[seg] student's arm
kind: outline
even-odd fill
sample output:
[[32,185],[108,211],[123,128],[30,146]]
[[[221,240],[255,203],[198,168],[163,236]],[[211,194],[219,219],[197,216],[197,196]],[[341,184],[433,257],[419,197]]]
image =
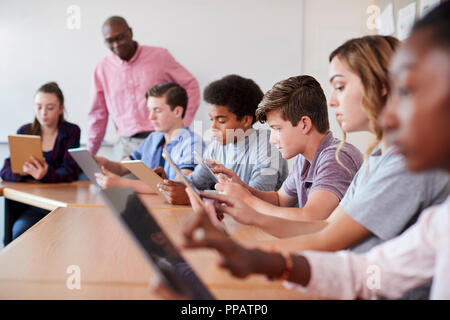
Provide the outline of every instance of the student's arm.
[[[176,181],[164,179],[162,183],[159,185],[159,189],[164,195],[168,203],[175,205],[186,205],[190,204],[189,199],[185,191],[186,187],[183,183]],[[193,170],[184,169],[180,170],[187,176],[191,174]],[[177,175],[176,179],[181,180]]]
[[[63,160],[60,165],[48,164],[48,168],[46,174],[38,180],[42,182],[71,182],[78,179],[81,170],[75,161],[71,156],[67,150],[73,148],[78,148],[80,145],[80,134],[81,132],[79,127],[75,125],[69,128],[67,133],[69,137],[64,151]],[[52,152],[60,152],[56,149]],[[58,148],[61,146],[56,146],[54,148]]]
[[[3,181],[21,182],[26,181],[27,177],[30,177],[27,175],[22,175],[14,173],[12,171],[10,158],[6,158],[4,162],[3,168],[1,170],[1,177]],[[16,134],[26,134],[28,125],[23,125],[17,130]]]
[[189,126],[194,118],[196,112],[199,106],[200,100],[200,93],[198,81],[196,79],[190,72],[174,59],[167,49],[166,54],[167,60],[166,64],[165,71],[171,79],[179,84],[186,89],[188,96],[188,103],[183,121],[186,126]]
[[332,251],[345,250],[362,241],[372,234],[370,231],[346,214],[342,207],[338,206],[329,218],[325,221],[326,226],[317,232],[278,240],[255,242],[254,244],[261,248],[265,248],[267,249],[275,247],[285,252],[292,252],[300,250]]
[[16,174],[12,172],[11,163],[10,158],[6,158],[8,159],[5,159],[4,164],[1,170],[1,179],[5,181],[9,181],[18,182],[25,181],[26,177],[19,174]]
[[[339,203],[339,199],[333,192],[326,190],[317,190],[310,193],[307,202],[303,208],[294,208],[290,207],[297,203],[297,199],[288,195],[282,187],[278,192],[263,192],[258,193],[263,199],[257,197],[249,192],[243,187],[235,183],[227,182],[223,182],[216,185],[216,189],[223,192],[226,195],[232,195],[242,199],[251,207],[260,213],[267,215],[275,216],[280,218],[294,220],[322,220],[327,219]],[[261,220],[257,219],[256,223],[262,224],[266,220]],[[273,203],[282,205],[281,206],[275,205]],[[245,211],[240,214],[245,215]],[[265,198],[270,201],[264,201]]]
[[[131,172],[124,166],[119,162],[113,161],[112,161],[104,157],[99,156],[95,156],[93,155],[94,158],[101,168],[102,167],[103,167],[116,175],[121,176],[122,176],[127,174]],[[132,159],[129,157],[126,157],[120,161],[128,161]]]
[[151,188],[141,180],[136,180],[124,178],[121,177],[108,170],[104,167],[102,167],[103,173],[104,174],[98,173],[95,174],[97,182],[102,189],[110,188],[115,187],[124,187],[131,188],[138,193],[153,194],[157,192]]
[[417,223],[400,236],[375,247],[362,256],[346,251],[341,251],[336,254],[330,253],[308,252],[302,253],[308,261],[313,272],[309,284],[303,288],[299,287],[299,291],[306,291],[310,293],[333,298],[350,299],[358,298],[369,299],[381,297],[393,299],[402,297],[407,291],[430,282],[435,277],[435,293],[440,292],[441,298],[450,297],[446,284],[449,279],[446,272],[440,274],[439,270],[445,270],[445,259],[436,259],[441,254],[445,254],[449,241],[448,229],[449,225],[448,212],[433,208],[424,212]]
[[91,109],[88,114],[88,120],[89,124],[88,135],[87,149],[93,154],[97,153],[100,147],[106,132],[106,130],[109,114],[107,109],[103,86],[99,77],[97,73],[97,67],[94,72],[93,91],[93,97],[92,102]]
[[[449,238],[448,230],[449,222],[447,209],[444,205],[436,215],[431,214],[432,209],[422,215],[418,223],[407,231],[403,235],[374,248],[364,255],[357,255],[348,251],[341,251],[337,253],[305,251],[295,255],[289,254],[292,260],[292,270],[288,275],[287,280],[293,284],[298,284],[302,286],[300,290],[320,296],[345,299],[384,297],[396,298],[400,297],[407,291],[413,288],[429,282],[437,270],[445,270],[446,260],[441,259],[439,267],[435,253],[441,250],[442,254],[447,254],[447,250]],[[234,276],[243,278],[251,274],[262,274],[278,279],[286,269],[287,259],[278,253],[271,253],[256,249],[247,249],[235,242],[214,226],[210,220],[214,212],[214,208],[209,204],[202,206],[188,190],[194,212],[184,227],[185,247],[192,248],[202,248],[206,247],[216,249],[222,257],[220,266],[229,270]],[[439,279],[445,284],[440,283],[440,294],[444,295],[448,290],[446,284],[447,273],[441,272],[444,277]],[[200,236],[196,236],[199,229],[203,231]]]
[[310,221],[290,220],[259,213],[252,207],[239,197],[233,195],[215,194],[204,194],[205,197],[216,200],[216,208],[220,213],[224,213],[231,216],[235,220],[240,223],[247,225],[252,225],[258,227],[266,232],[279,238],[292,237],[297,235],[313,233],[321,230],[327,226],[327,222],[323,221]]

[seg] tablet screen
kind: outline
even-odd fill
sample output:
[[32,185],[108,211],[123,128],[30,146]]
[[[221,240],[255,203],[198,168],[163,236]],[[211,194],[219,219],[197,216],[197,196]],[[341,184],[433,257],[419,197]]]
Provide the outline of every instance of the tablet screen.
[[163,282],[167,286],[179,295],[192,299],[215,299],[195,273],[190,266],[179,253],[153,217],[132,189],[124,188],[113,188],[100,191],[108,206],[118,218],[146,256]]
[[171,166],[181,178],[184,184],[194,192],[200,202],[202,202],[202,201],[199,190],[192,184],[186,176],[181,170],[178,166],[171,158],[166,149],[164,147],[162,155],[163,157]]
[[100,167],[95,160],[91,155],[86,148],[75,148],[67,150],[69,153],[90,180],[94,185],[98,186],[95,175],[97,173],[103,173]]
[[208,172],[210,176],[213,180],[215,184],[218,184],[219,182],[216,176],[208,165],[204,162],[202,157],[195,151],[194,150],[194,155],[196,162],[197,162]]

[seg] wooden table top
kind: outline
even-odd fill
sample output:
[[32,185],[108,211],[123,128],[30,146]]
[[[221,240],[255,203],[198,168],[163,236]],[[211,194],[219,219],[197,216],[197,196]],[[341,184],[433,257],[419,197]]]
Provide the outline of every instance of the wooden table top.
[[38,183],[30,182],[31,183],[25,182],[12,182],[0,180],[0,196],[3,196],[3,190],[8,187],[22,188],[26,188],[33,187],[33,185],[35,185]]
[[[147,260],[121,225],[105,208],[77,207],[79,208],[57,208],[38,223],[11,243],[0,252],[0,299],[158,299],[149,289],[149,280],[156,275]],[[190,250],[180,249],[183,255],[210,290],[218,299],[307,299],[311,297],[295,291],[286,290],[280,282],[271,282],[260,276],[252,276],[244,280],[235,279],[227,271],[217,268],[218,254],[210,249]],[[181,231],[184,219],[191,212],[191,208],[163,209],[152,208],[153,214],[168,236],[177,247],[181,246],[183,240]],[[255,228],[244,226],[226,219],[227,228],[234,238],[260,240],[273,238]],[[79,266],[81,273],[81,290],[69,290],[66,285],[68,277],[67,268],[72,265]]]
[[[53,210],[60,207],[91,207],[102,208],[106,207],[102,199],[98,194],[97,188],[88,181],[79,181],[70,183],[44,184],[32,183],[10,184],[5,184],[2,191],[5,198],[13,200],[49,210]],[[162,198],[156,195],[149,194],[147,195],[139,195],[146,206],[151,206],[156,208],[169,209],[175,209],[179,208],[183,209],[190,206],[173,206],[169,204]]]

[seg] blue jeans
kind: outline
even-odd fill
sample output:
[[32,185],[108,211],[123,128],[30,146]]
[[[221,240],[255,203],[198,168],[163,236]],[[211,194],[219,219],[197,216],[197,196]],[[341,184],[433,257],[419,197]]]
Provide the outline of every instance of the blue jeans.
[[31,206],[26,206],[24,210],[20,213],[18,213],[18,217],[13,225],[12,232],[12,238],[13,240],[19,236],[31,227],[38,222],[50,212],[47,210]]

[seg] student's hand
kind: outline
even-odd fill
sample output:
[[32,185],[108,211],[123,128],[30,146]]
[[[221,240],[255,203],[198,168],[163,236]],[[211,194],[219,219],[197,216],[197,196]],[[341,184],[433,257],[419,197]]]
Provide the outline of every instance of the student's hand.
[[205,163],[211,166],[212,166],[211,169],[216,176],[218,177],[219,181],[228,181],[236,183],[246,187],[246,185],[234,171],[225,167],[223,164],[218,163],[211,159],[207,159],[206,158]]
[[100,167],[107,167],[108,159],[104,157],[98,156],[95,155],[91,153],[91,155]]
[[183,232],[185,240],[184,248],[202,248],[204,247],[216,249],[221,255],[221,259],[219,263],[220,267],[228,269],[234,276],[243,278],[252,273],[252,261],[247,249],[242,247],[226,235],[223,229],[216,227],[218,221],[216,217],[216,212],[211,202],[206,202],[202,205],[192,193],[192,191],[187,189],[186,191],[189,196],[194,212],[188,219],[187,223],[185,223]]
[[228,195],[217,193],[216,194],[206,193],[207,194],[202,193],[202,196],[206,198],[215,200],[214,202],[214,206],[217,212],[227,214],[234,218],[233,219],[242,224],[249,225],[255,225],[258,220],[261,216],[261,213],[257,212],[252,208],[242,199],[238,196],[232,194]]
[[158,184],[159,191],[163,193],[168,203],[175,205],[186,205],[190,203],[187,195],[185,191],[186,186],[182,183],[170,180],[165,179],[162,183]]
[[44,164],[41,164],[34,156],[30,156],[30,161],[25,162],[23,166],[23,171],[28,174],[32,176],[33,178],[37,180],[41,180],[47,173],[48,169],[48,165],[44,159]]
[[231,195],[237,198],[239,198],[243,200],[248,203],[249,199],[253,196],[252,195],[248,189],[237,183],[220,180],[220,183],[219,183],[215,185],[215,189],[226,195]]
[[125,185],[123,181],[124,179],[117,175],[111,172],[104,167],[102,166],[101,168],[104,174],[98,173],[95,174],[96,180],[100,187],[103,189],[114,187],[126,186]]
[[163,179],[167,180],[168,178],[163,167],[160,166],[153,169],[153,171]]

